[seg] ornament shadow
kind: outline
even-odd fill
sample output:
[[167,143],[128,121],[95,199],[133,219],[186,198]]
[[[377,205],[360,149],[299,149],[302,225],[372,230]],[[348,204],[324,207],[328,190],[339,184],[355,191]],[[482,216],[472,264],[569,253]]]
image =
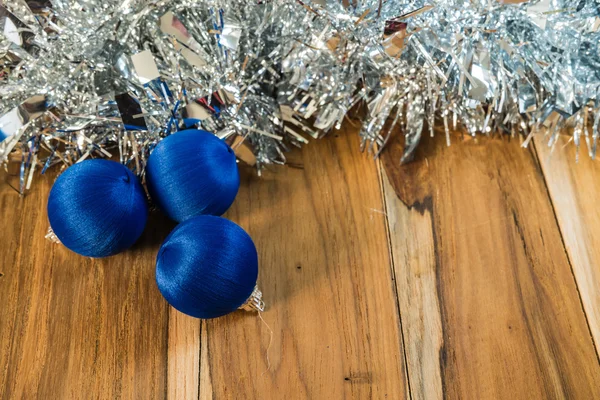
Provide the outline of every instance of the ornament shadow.
[[177,222],[170,219],[159,210],[152,210],[149,215],[146,226],[142,235],[129,251],[136,251],[138,250],[153,251],[156,256],[163,241],[176,226]]
[[[301,259],[297,254],[297,249],[305,246],[305,242],[303,236],[297,236],[297,240],[291,240],[289,236],[294,234],[295,229],[301,222],[298,213],[298,191],[298,180],[302,178],[302,169],[286,166],[268,166],[263,169],[261,176],[257,175],[256,170],[248,166],[240,165],[240,190],[234,203],[224,216],[238,224],[249,233],[256,245],[259,257],[259,272],[258,285],[267,304],[267,313],[275,304],[282,305],[298,291],[302,291],[302,285],[296,281],[295,268]],[[296,158],[293,153],[290,162],[295,165]]]

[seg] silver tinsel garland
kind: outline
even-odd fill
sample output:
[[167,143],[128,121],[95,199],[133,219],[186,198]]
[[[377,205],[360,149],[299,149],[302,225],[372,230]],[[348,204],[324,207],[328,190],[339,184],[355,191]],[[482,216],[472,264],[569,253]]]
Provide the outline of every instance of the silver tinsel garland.
[[197,126],[227,139],[246,162],[260,166],[270,163],[285,163],[285,151],[340,126],[346,113],[359,102],[366,102],[369,111],[360,133],[364,147],[378,155],[398,124],[407,139],[402,162],[410,159],[425,129],[432,134],[435,123],[444,126],[449,143],[449,131],[460,125],[471,135],[498,131],[523,135],[525,146],[535,133],[545,133],[551,146],[563,128],[570,127],[577,147],[583,138],[590,155],[595,157],[600,125],[600,0],[542,0],[534,1],[463,0],[433,1],[371,0],[339,1],[261,0],[0,0],[0,160],[7,166],[18,164],[19,192],[27,190],[35,173],[57,164],[66,166],[88,157],[117,157],[142,176],[146,157],[158,141],[186,126]]

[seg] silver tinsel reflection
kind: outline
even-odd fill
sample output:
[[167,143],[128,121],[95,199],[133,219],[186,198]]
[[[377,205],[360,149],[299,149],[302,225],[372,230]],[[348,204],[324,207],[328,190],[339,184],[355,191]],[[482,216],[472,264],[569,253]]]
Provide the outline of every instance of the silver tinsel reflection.
[[348,110],[361,101],[368,105],[368,114],[360,134],[364,147],[378,155],[398,124],[407,138],[402,162],[410,159],[425,129],[432,135],[435,123],[444,126],[449,143],[449,131],[460,124],[471,135],[498,131],[523,135],[525,146],[535,133],[545,133],[551,146],[564,127],[572,127],[572,139],[578,147],[583,137],[590,155],[595,157],[600,123],[600,0],[504,0],[391,1],[375,0],[325,0],[306,2],[298,0],[159,0],[0,0],[0,161],[19,164],[19,191],[26,191],[36,170],[44,171],[55,164],[68,165],[88,157],[117,157],[142,176],[146,157],[160,139],[185,127],[197,126],[229,141],[243,160],[251,164],[284,163],[288,145],[299,145],[340,125]]

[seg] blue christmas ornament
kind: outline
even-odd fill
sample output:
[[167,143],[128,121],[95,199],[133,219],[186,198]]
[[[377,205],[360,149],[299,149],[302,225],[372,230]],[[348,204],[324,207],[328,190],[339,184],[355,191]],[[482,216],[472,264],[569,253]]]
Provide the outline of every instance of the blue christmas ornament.
[[258,272],[258,258],[255,246],[251,238],[241,227],[226,219],[214,216],[199,216],[190,219],[177,226],[165,240],[158,252],[156,266],[156,279],[158,288],[169,304],[181,312],[197,318],[216,318],[232,312],[241,307],[261,310],[265,307],[261,299],[262,294],[256,288]]
[[137,177],[125,166],[116,162],[100,159],[93,159],[74,164],[58,177],[51,190],[48,200],[47,208],[49,221],[54,234],[67,248],[81,255],[91,257],[104,257],[116,254],[132,246],[140,236],[146,224],[148,209],[146,195]]
[[146,169],[147,186],[152,199],[165,214],[175,221],[182,222],[192,217],[205,214],[212,215],[222,215],[232,204],[238,191],[240,182],[235,153],[224,141],[208,132],[199,130],[185,130],[168,136],[158,144],[149,157]]

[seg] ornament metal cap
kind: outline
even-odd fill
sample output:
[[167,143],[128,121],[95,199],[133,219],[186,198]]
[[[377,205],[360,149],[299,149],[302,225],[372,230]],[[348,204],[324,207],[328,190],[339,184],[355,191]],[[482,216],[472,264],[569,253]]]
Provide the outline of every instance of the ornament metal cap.
[[58,238],[54,232],[51,227],[49,227],[45,236],[46,239],[54,243],[61,244],[61,242]]
[[264,301],[262,299],[262,292],[255,286],[250,296],[245,303],[238,308],[247,311],[264,311],[265,305]]

